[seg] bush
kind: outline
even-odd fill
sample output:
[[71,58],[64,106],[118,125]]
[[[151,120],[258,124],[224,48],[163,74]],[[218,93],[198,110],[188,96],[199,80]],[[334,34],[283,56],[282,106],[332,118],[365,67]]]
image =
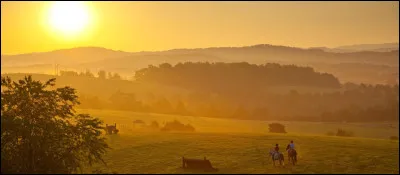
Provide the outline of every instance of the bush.
[[184,127],[186,127],[186,131],[194,132],[195,130],[195,128],[189,124],[188,124]]
[[336,135],[337,136],[346,137],[350,137],[354,136],[354,133],[350,131],[347,131],[342,129],[338,129]]
[[145,122],[141,120],[136,120],[132,123],[137,124],[145,124]]
[[390,140],[399,140],[399,137],[397,136],[392,136],[391,135]]
[[278,123],[272,123],[270,124],[269,125],[269,132],[274,133],[286,133],[285,128],[286,127],[282,124]]
[[159,127],[159,123],[156,121],[152,121],[152,122],[149,127],[151,128],[158,129]]
[[195,128],[189,124],[185,125],[176,120],[175,120],[171,122],[167,122],[163,128],[161,128],[161,131],[182,131],[191,132],[195,131]]

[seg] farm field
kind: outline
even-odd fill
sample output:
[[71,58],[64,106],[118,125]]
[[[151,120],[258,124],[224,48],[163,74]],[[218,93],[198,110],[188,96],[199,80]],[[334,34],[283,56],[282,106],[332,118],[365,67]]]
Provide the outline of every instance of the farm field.
[[[87,113],[100,118],[109,124],[117,123],[117,127],[121,132],[116,135],[106,135],[107,141],[112,148],[105,157],[108,166],[96,165],[92,168],[84,170],[89,173],[98,170],[102,172],[131,173],[204,173],[204,172],[184,170],[180,168],[182,164],[182,157],[201,159],[205,157],[211,161],[213,167],[218,168],[220,174],[229,173],[282,173],[286,174],[295,173],[372,173],[377,174],[384,173],[399,173],[399,142],[390,140],[382,136],[386,133],[381,133],[381,138],[360,138],[367,137],[369,133],[384,131],[384,126],[367,128],[356,124],[345,124],[341,128],[353,130],[357,137],[348,138],[323,136],[326,130],[340,126],[339,124],[314,124],[282,122],[287,128],[288,134],[272,134],[267,132],[268,122],[231,120],[225,119],[217,119],[202,117],[188,117],[152,114],[144,114],[118,111],[84,110],[78,109],[78,113]],[[196,132],[190,133],[145,132],[133,125],[133,120],[142,120],[147,124],[156,119],[162,126],[162,122],[176,119],[184,123],[189,123],[196,128]],[[268,156],[268,150],[278,143],[282,151],[291,139],[295,142],[298,153],[298,164],[294,166],[287,163],[287,154],[285,153],[285,165],[273,167],[272,162]],[[395,130],[387,134],[397,135]],[[300,133],[302,127],[308,130]]]
[[300,134],[301,135],[325,135],[329,132],[335,132],[339,128],[353,132],[355,137],[389,139],[390,136],[399,136],[399,123],[331,123],[309,122],[271,121],[238,120],[232,119],[225,119],[202,117],[184,116],[157,114],[151,114],[122,111],[103,110],[85,109],[77,109],[77,113],[87,113],[104,121],[105,124],[112,124],[117,123],[117,126],[122,133],[127,132],[127,133],[134,132],[139,126],[133,124],[133,121],[138,120],[143,120],[147,126],[153,121],[157,121],[161,126],[165,122],[177,120],[185,124],[190,124],[195,127],[196,132],[208,132],[215,133],[213,132],[244,133],[254,133],[261,134],[268,133],[268,123],[277,122],[284,124],[288,133],[294,135]]
[[[182,164],[182,156],[189,158],[196,158],[201,159],[205,157],[210,160],[213,166],[219,169],[218,173],[250,173],[254,174],[261,173],[373,173],[377,174],[384,173],[399,173],[399,152],[398,141],[382,140],[376,139],[342,138],[319,136],[298,136],[271,134],[209,133],[140,133],[126,134],[122,133],[117,135],[107,135],[108,142],[112,148],[105,157],[108,166],[101,165],[97,165],[92,168],[105,172],[128,173],[204,173],[204,172],[184,170],[180,168]],[[282,149],[283,145],[287,144],[292,138],[296,144],[298,155],[298,164],[294,166],[287,163],[287,155],[285,152],[285,165],[273,167],[272,162],[268,156],[268,150],[273,147],[276,143],[280,144]]]

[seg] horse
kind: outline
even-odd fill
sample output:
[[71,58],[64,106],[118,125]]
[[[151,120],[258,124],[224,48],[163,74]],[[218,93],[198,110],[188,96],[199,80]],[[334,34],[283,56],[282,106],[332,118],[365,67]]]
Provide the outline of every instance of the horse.
[[280,165],[282,165],[282,162],[284,165],[284,158],[283,154],[276,151],[272,149],[271,149],[269,153],[272,158],[272,160],[275,167],[275,161],[278,160],[279,160]]
[[297,164],[297,154],[296,150],[291,148],[289,144],[286,148],[286,150],[288,153],[288,161],[293,163],[294,166],[296,162]]

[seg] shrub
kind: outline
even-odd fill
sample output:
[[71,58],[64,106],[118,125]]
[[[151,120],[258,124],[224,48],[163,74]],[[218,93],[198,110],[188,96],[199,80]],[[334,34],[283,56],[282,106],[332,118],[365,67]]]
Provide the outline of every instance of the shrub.
[[137,124],[144,124],[145,122],[141,120],[136,120],[132,123]]
[[185,128],[186,131],[194,132],[195,130],[195,128],[189,124],[185,125],[186,130]]
[[176,120],[175,120],[171,122],[167,122],[163,128],[161,128],[161,131],[184,131],[191,132],[195,131],[194,127],[189,124],[185,125]]
[[354,136],[354,133],[350,131],[347,131],[342,129],[338,129],[336,135],[337,136],[346,137],[350,137]]
[[282,124],[278,123],[272,123],[270,124],[269,125],[269,132],[274,133],[286,133],[285,128],[286,127]]
[[152,122],[149,127],[151,128],[158,129],[159,127],[159,123],[156,121],[152,121]]

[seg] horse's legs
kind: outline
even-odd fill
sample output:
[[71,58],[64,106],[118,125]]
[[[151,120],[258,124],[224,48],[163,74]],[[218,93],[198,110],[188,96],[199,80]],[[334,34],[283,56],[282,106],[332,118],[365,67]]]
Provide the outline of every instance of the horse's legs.
[[295,163],[294,156],[292,156],[292,162],[294,166],[296,162]]
[[271,156],[274,167],[275,165],[275,161],[273,156]]

